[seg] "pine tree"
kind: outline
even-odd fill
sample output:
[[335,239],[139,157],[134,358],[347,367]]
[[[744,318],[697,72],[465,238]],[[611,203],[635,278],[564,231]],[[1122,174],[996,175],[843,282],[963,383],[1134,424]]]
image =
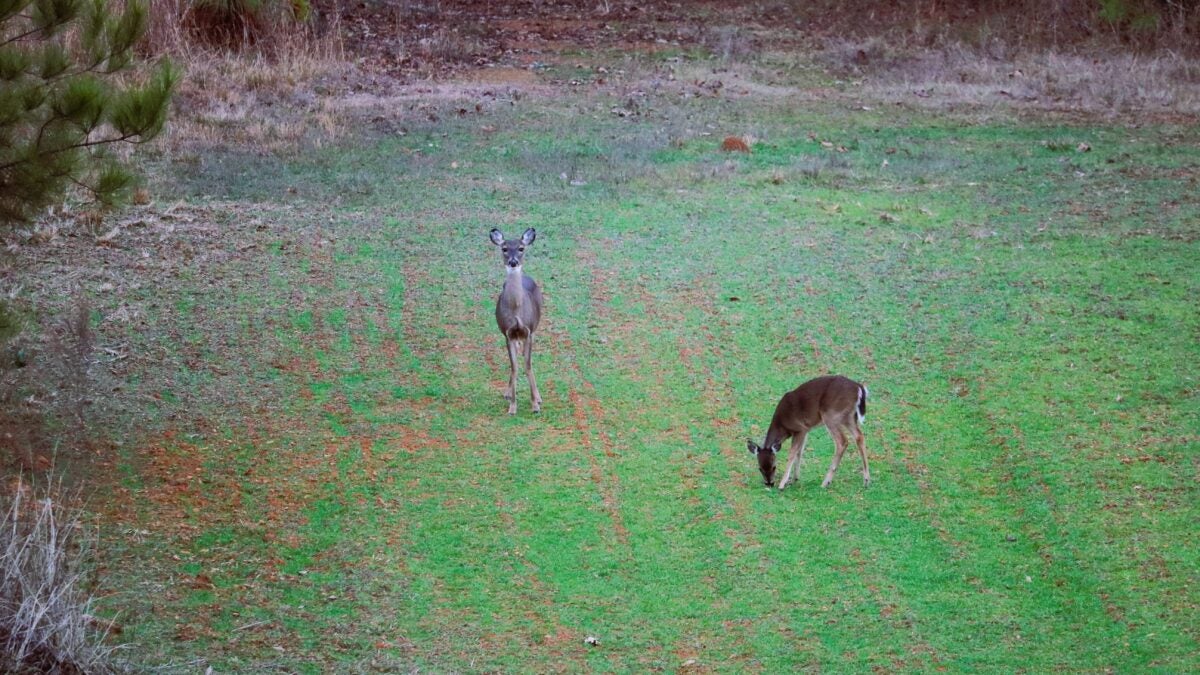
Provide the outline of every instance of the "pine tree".
[[0,228],[27,220],[42,209],[62,199],[68,188],[80,188],[90,199],[109,205],[123,198],[135,182],[133,173],[113,152],[117,147],[149,141],[162,130],[178,74],[165,60],[147,77],[134,77],[135,45],[146,28],[147,8],[140,0],[128,0],[119,11],[109,6],[108,0],[0,0]]

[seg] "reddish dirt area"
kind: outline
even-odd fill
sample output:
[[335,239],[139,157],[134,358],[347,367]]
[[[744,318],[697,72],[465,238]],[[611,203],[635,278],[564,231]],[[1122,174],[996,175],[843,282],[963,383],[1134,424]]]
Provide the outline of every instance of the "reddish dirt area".
[[[581,389],[572,389],[568,395],[572,407],[578,438],[589,461],[591,480],[601,495],[601,500],[611,520],[616,539],[623,547],[628,544],[628,530],[624,524],[621,514],[618,496],[619,480],[615,474],[605,469],[608,460],[616,457],[611,439],[605,434],[592,428],[602,424],[604,412],[590,384],[586,382]],[[602,461],[593,450],[593,438],[598,440],[606,460]]]
[[[321,494],[322,486],[337,477],[344,458],[352,454],[355,466],[373,480],[392,480],[385,469],[398,453],[413,456],[427,456],[430,450],[446,447],[445,441],[399,423],[379,427],[376,437],[358,434],[340,438],[327,431],[284,448],[278,440],[292,437],[290,432],[307,426],[306,420],[274,414],[249,414],[226,435],[206,434],[208,440],[200,446],[178,431],[168,431],[144,440],[132,454],[140,460],[134,470],[143,488],[134,493],[111,477],[107,481],[104,520],[133,527],[152,527],[187,541],[196,533],[221,524],[234,524],[261,530],[266,543],[302,519],[302,512]],[[346,404],[335,399],[324,407],[335,412]],[[256,494],[254,506],[245,504],[246,495]]]
[[[689,336],[681,336],[678,347],[681,360],[688,371],[698,380],[704,382],[701,397],[705,404],[705,416],[715,429],[715,437],[728,437],[730,430],[744,428],[744,424],[730,409],[726,402],[731,394],[727,387],[718,384],[717,378],[701,357],[710,351],[723,349],[722,344],[712,327],[722,325],[725,321],[716,310],[711,299],[716,295],[710,288],[697,286],[679,293],[678,301],[671,306],[701,308],[712,320],[702,322],[700,333]],[[748,486],[744,473],[735,474],[733,482],[721,484],[721,493],[734,513],[734,520],[727,532],[735,551],[744,548],[758,548],[762,545],[754,531],[753,522],[743,497]],[[743,452],[728,444],[723,444],[719,452],[731,463],[747,463]]]

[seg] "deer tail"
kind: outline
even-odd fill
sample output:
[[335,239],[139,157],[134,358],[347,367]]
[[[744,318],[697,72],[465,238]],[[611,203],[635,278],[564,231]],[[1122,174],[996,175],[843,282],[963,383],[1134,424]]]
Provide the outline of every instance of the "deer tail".
[[856,412],[859,424],[864,422],[866,414],[866,407],[868,392],[867,387],[860,385],[859,390]]

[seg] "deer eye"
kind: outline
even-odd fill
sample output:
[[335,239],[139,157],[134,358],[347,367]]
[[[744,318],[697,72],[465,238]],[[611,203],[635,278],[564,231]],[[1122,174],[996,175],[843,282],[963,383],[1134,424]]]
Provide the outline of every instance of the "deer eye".
[[525,250],[525,247],[522,246],[521,248],[520,246],[518,250],[522,252]]

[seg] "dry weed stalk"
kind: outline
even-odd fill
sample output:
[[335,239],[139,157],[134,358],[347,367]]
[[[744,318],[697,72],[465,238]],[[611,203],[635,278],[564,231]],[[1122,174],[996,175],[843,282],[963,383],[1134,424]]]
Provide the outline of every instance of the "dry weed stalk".
[[111,656],[115,648],[102,644],[110,628],[98,629],[92,610],[93,600],[84,590],[94,537],[82,524],[80,512],[71,505],[78,501],[62,493],[61,483],[49,482],[45,488],[37,491],[19,479],[10,494],[4,495],[5,514],[0,533],[0,672],[114,672]]

